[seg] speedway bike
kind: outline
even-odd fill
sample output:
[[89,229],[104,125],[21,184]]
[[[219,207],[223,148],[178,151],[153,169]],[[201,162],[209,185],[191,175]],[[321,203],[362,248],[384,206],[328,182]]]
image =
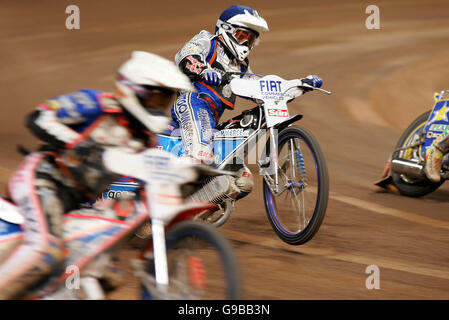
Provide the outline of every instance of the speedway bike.
[[437,183],[430,181],[426,176],[424,172],[427,149],[435,142],[439,141],[449,133],[449,121],[448,117],[449,103],[448,90],[445,90],[434,94],[434,105],[432,109],[423,113],[414,120],[401,135],[393,151],[390,155],[386,163],[380,180],[373,183],[380,187],[397,191],[403,195],[413,197],[421,197],[434,191],[440,187],[449,177],[449,159],[447,154],[443,159],[441,173],[441,181]]
[[[131,260],[140,283],[142,299],[240,299],[240,282],[237,262],[230,245],[217,229],[203,222],[191,220],[195,214],[211,207],[208,203],[193,202],[185,203],[181,193],[183,184],[200,182],[206,177],[223,175],[229,172],[190,162],[186,159],[179,158],[163,150],[150,149],[138,154],[132,154],[117,148],[107,148],[103,153],[103,162],[108,169],[118,174],[136,177],[142,187],[140,199],[124,198],[99,202],[97,204],[69,212],[63,217],[63,238],[68,254],[63,264],[54,270],[45,280],[21,297],[27,299],[102,299],[106,297],[103,282],[111,265],[113,257],[120,248],[120,244],[126,242],[138,228],[151,221],[152,235],[136,259]],[[0,264],[23,240],[21,225],[24,221],[16,205],[0,197]],[[79,276],[79,286],[76,288],[75,271]]]
[[[254,101],[258,106],[244,111],[238,116],[218,125],[212,133],[214,158],[213,166],[219,169],[232,170],[242,165],[245,158],[257,165],[263,180],[263,199],[268,219],[274,231],[284,242],[294,245],[301,245],[312,239],[320,227],[324,218],[328,201],[329,186],[326,160],[318,142],[311,132],[304,127],[291,125],[303,118],[302,114],[290,115],[287,104],[307,91],[317,90],[329,94],[331,93],[323,89],[314,87],[298,79],[287,80],[275,75],[263,76],[245,73],[227,73],[223,79],[228,82],[223,91],[230,90],[238,96]],[[212,178],[189,195],[190,201],[200,201],[215,204],[218,210],[211,215],[209,210],[199,214],[196,219],[203,219],[216,226],[221,226],[228,220],[234,207],[235,200],[226,196],[226,192],[229,188],[229,180],[223,176]],[[181,157],[184,152],[181,134],[158,135],[159,147]],[[253,152],[258,145],[260,156]]]

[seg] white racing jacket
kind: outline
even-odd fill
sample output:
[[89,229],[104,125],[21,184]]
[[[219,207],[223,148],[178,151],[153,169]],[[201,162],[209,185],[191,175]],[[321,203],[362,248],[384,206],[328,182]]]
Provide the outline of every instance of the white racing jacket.
[[218,86],[212,86],[205,83],[200,74],[205,69],[212,68],[223,76],[227,72],[246,72],[251,73],[248,59],[242,62],[237,61],[228,51],[222,43],[217,35],[211,33],[205,30],[202,30],[183,46],[183,48],[175,55],[175,62],[186,75],[191,79],[199,93],[204,93],[210,96],[216,102],[218,107],[224,108],[233,109],[236,97],[232,92],[228,82],[224,81]]

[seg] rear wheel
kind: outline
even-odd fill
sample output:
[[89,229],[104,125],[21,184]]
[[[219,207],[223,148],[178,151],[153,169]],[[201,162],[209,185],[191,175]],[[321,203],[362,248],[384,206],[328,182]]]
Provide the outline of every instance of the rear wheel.
[[[413,197],[421,197],[434,191],[445,181],[443,180],[438,183],[434,183],[426,178],[418,178],[410,177],[404,174],[392,172],[392,179],[394,184],[402,195]],[[432,111],[427,111],[414,120],[404,132],[401,136],[395,148],[403,148],[408,146],[415,145],[423,138],[423,131],[431,112]],[[403,159],[423,164],[425,164],[425,160],[422,156],[422,149],[424,146],[422,143],[417,146],[402,150],[396,153],[394,159]]]
[[[142,285],[142,299],[156,298],[161,299],[188,299],[203,300],[240,299],[241,286],[237,262],[229,243],[217,229],[203,222],[195,221],[186,221],[180,223],[166,234],[166,246],[169,276],[169,285],[168,292],[161,294],[154,285]],[[154,262],[150,260],[148,266],[148,277],[154,279]]]

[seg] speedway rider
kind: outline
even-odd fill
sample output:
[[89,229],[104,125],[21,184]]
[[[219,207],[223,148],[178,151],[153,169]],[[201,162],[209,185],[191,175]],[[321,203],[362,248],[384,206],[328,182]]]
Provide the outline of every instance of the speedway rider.
[[164,111],[173,104],[178,90],[195,90],[188,78],[169,60],[146,52],[135,51],[130,59],[119,68],[115,86],[115,95],[93,90],[82,90],[52,98],[39,105],[27,119],[27,125],[34,135],[46,143],[47,151],[30,153],[9,181],[10,196],[18,206],[25,220],[23,225],[24,241],[0,267],[0,299],[17,298],[32,285],[46,276],[64,259],[64,250],[62,240],[62,218],[64,213],[79,207],[80,203],[98,199],[101,194],[119,175],[110,172],[104,167],[101,156],[103,146],[122,146],[130,152],[136,152],[155,145],[154,133],[160,132],[167,128],[169,119],[164,116]]
[[[190,78],[198,92],[180,92],[172,110],[173,121],[170,126],[171,130],[179,130],[183,141],[185,155],[210,164],[213,160],[212,133],[225,109],[233,109],[236,98],[230,88],[230,84],[222,80],[226,72],[246,72],[250,74],[248,55],[258,40],[259,34],[268,31],[268,24],[254,9],[244,6],[234,5],[224,10],[217,21],[214,34],[203,30],[192,38],[175,56],[175,62],[184,73]],[[233,183],[228,195],[230,197],[236,199],[246,196],[252,190],[253,180],[251,172],[243,163],[230,170],[238,171],[238,176]],[[322,80],[314,76],[304,81],[317,87],[321,86]],[[230,175],[226,177],[233,179]]]

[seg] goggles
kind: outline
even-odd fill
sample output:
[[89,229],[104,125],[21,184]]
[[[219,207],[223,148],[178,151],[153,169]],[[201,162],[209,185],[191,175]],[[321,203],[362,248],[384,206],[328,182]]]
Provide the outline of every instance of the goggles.
[[253,46],[258,36],[256,33],[246,29],[238,28],[233,32],[234,39],[235,38],[239,44],[243,44],[247,41],[248,46],[251,47]]
[[176,91],[164,88],[147,86],[144,94],[139,94],[139,98],[142,104],[146,109],[150,109],[163,110],[169,107],[174,103],[176,96]]

